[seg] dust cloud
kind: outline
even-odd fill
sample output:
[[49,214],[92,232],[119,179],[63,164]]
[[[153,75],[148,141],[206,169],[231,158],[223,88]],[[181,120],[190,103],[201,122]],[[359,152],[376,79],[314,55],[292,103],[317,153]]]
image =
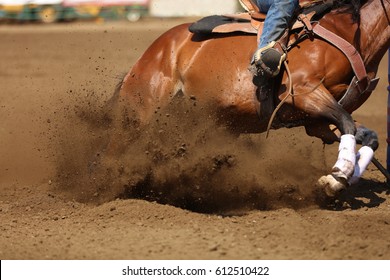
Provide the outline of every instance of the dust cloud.
[[102,102],[96,93],[91,92],[81,97],[76,93],[72,95],[74,99],[73,108],[66,108],[67,120],[62,120],[56,131],[60,134],[56,149],[57,153],[56,163],[58,188],[77,201],[96,203],[102,203],[116,199],[138,198],[176,206],[198,212],[234,212],[252,209],[272,209],[285,206],[299,208],[314,204],[313,186],[317,178],[327,170],[324,161],[324,149],[320,142],[314,140],[309,146],[303,137],[307,137],[301,129],[284,130],[282,134],[272,131],[269,139],[265,139],[264,135],[234,135],[217,123],[215,113],[209,108],[201,106],[194,100],[185,100],[183,96],[175,98],[168,107],[156,111],[149,125],[139,128],[135,119],[131,118],[127,110],[114,101]]

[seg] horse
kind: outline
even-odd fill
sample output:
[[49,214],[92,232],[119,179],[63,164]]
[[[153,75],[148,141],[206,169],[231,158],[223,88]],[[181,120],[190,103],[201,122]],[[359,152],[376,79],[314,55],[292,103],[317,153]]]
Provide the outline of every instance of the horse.
[[[189,31],[190,22],[171,28],[154,41],[133,66],[121,81],[119,89],[111,101],[117,105],[124,107],[131,117],[137,119],[135,125],[141,127],[149,123],[156,110],[166,107],[179,94],[185,99],[196,99],[198,104],[211,105],[218,114],[218,119],[236,133],[263,133],[267,131],[269,118],[260,118],[256,106],[257,102],[262,103],[256,97],[257,86],[248,67],[256,46],[256,36],[240,33],[216,35],[202,35],[194,34]],[[305,126],[307,135],[320,138],[325,144],[340,142],[338,158],[330,173],[321,177],[316,185],[324,190],[328,196],[334,197],[361,176],[378,146],[378,139],[375,132],[354,121],[351,114],[366,101],[371,93],[361,94],[341,106],[340,102],[349,86],[354,75],[354,70],[348,59],[339,49],[320,38],[315,36],[299,42],[289,50],[287,64],[289,71],[284,71],[280,77],[280,83],[275,98],[280,106],[275,118],[272,128]],[[380,62],[390,45],[390,4],[388,0],[370,0],[362,2],[359,22],[354,21],[351,13],[343,9],[332,10],[319,20],[319,24],[353,45],[359,52],[369,77],[374,79]],[[356,144],[361,144],[362,148],[356,153]]]

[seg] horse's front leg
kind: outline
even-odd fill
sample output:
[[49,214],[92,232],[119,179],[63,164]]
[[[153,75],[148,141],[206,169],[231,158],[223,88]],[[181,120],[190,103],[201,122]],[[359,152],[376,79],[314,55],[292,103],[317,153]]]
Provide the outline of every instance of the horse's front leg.
[[[353,147],[354,143],[349,144],[348,142],[353,140],[348,140],[342,143],[343,135],[338,139],[340,140],[338,160],[332,170],[332,174],[321,177],[318,182],[318,185],[324,188],[327,195],[333,197],[337,195],[341,191],[345,189],[347,185],[356,184],[366,170],[374,156],[374,154],[379,145],[378,138],[376,132],[367,128],[360,124],[355,122],[355,126],[357,129],[355,136],[356,143],[362,145],[356,154],[355,162],[353,170],[352,176],[348,176],[349,172],[349,158],[346,159],[345,154],[348,158],[353,153],[345,151],[346,148],[348,151],[348,145]],[[347,162],[347,164],[343,166],[343,162]],[[348,169],[347,173],[344,169]]]
[[349,179],[348,183],[351,185],[357,183],[373,158],[374,157],[374,153],[379,146],[378,137],[375,131],[369,129],[360,124],[356,123],[357,131],[355,136],[357,143],[363,145],[358,151],[356,157],[356,163],[353,176]]
[[[323,176],[318,180],[317,185],[324,188],[325,191],[328,196],[333,197],[345,189],[347,185],[356,184],[364,173],[374,156],[374,152],[378,147],[378,138],[375,132],[361,125],[357,124],[357,132],[355,136],[356,143],[357,143],[362,145],[356,154],[354,169],[352,176],[347,176],[342,170],[342,161],[347,161],[343,157],[345,145],[348,145],[348,142],[342,143],[343,135],[340,139],[339,152],[339,158],[332,170],[332,174]],[[353,147],[353,144],[349,145]]]
[[303,111],[313,118],[322,119],[330,123],[335,125],[340,132],[340,141],[337,160],[332,169],[330,174],[323,176],[318,180],[317,185],[323,188],[328,196],[336,196],[340,191],[345,189],[348,185],[348,181],[353,177],[356,163],[356,140],[355,135],[357,131],[354,121],[349,113],[342,108],[324,86],[320,86],[311,88],[307,86],[297,86],[295,90],[296,97],[288,101],[294,106]]
[[[361,147],[356,154],[356,162],[353,175],[348,181],[349,185],[357,183],[367,168],[367,167],[372,160],[375,152],[379,145],[377,133],[374,131],[367,128],[361,124],[355,121],[355,124],[357,131],[355,135],[356,143],[362,146]],[[331,125],[327,122],[314,122],[316,123],[306,125],[305,127],[308,135],[320,138],[326,144],[332,144],[335,142],[340,142],[340,138],[341,134],[339,130],[333,125]]]

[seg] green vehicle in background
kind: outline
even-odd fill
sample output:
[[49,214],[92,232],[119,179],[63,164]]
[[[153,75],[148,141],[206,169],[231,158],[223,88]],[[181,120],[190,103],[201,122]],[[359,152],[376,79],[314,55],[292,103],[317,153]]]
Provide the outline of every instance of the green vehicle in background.
[[62,21],[70,21],[80,19],[98,19],[109,20],[126,19],[132,22],[138,21],[143,16],[147,14],[149,10],[149,0],[0,0],[0,21],[16,21],[20,22],[27,21],[38,21],[44,23],[52,23]]

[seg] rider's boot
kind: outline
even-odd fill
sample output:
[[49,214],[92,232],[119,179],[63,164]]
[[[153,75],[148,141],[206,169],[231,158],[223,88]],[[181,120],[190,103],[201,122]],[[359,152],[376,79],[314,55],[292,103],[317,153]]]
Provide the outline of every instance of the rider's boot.
[[269,77],[276,77],[279,73],[281,69],[282,64],[286,59],[286,49],[284,45],[279,42],[273,41],[266,46],[257,50],[254,54],[253,61],[256,67],[259,74],[264,74]]
[[270,78],[276,77],[280,73],[281,67],[287,56],[287,49],[286,47],[288,43],[289,35],[289,29],[286,29],[278,40],[270,42],[269,44],[255,51],[252,62],[256,68],[258,75],[264,75]]
[[282,36],[277,42],[273,41],[266,46],[257,50],[254,54],[249,68],[254,76],[254,84],[257,85],[256,97],[261,104],[261,111],[260,115],[264,117],[270,117],[274,109],[274,100],[273,95],[275,80],[274,78],[280,73],[281,67],[286,58],[287,51],[285,45],[287,44],[288,36],[288,30],[286,30]]

